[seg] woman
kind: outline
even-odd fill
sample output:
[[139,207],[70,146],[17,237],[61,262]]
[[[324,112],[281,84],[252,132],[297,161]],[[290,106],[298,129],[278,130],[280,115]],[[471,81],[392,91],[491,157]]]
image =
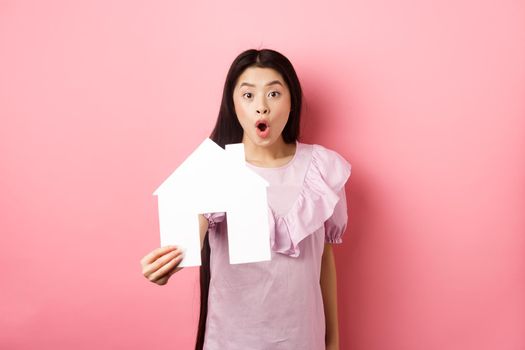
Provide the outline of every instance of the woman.
[[[225,213],[209,213],[200,216],[202,249],[201,284],[201,308],[196,349],[313,349],[339,349],[335,264],[331,244],[340,242],[347,224],[347,212],[344,186],[351,173],[351,165],[338,154],[319,145],[309,145],[298,142],[302,96],[302,90],[294,68],[287,58],[274,50],[245,50],[233,61],[226,78],[219,114],[211,139],[224,148],[226,144],[243,142],[245,150],[246,165],[269,182],[268,193],[272,256],[271,261],[244,264],[230,265],[228,258],[227,221]],[[153,250],[141,260],[144,277],[160,285],[166,284],[171,275],[180,270],[177,266],[183,258],[179,247],[169,246]]]

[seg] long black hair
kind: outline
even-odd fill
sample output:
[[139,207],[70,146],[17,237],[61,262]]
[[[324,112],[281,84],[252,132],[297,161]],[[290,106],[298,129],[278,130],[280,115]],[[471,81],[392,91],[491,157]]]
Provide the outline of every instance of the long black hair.
[[[226,144],[242,142],[243,130],[237,118],[235,111],[233,99],[233,91],[240,75],[249,67],[272,68],[281,74],[290,92],[291,104],[289,117],[281,135],[285,143],[294,143],[299,139],[302,98],[302,91],[298,77],[291,63],[285,56],[278,52],[270,49],[249,49],[238,55],[232,63],[227,74],[217,121],[210,137],[214,142],[224,148]],[[210,249],[208,237],[208,233],[206,233],[201,253],[202,263],[200,269],[200,313],[195,350],[203,350],[207,313],[209,284],[211,275],[210,270]]]

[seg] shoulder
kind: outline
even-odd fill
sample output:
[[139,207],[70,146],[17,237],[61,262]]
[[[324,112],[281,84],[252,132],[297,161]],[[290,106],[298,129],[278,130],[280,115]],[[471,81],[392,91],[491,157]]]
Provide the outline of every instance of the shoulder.
[[322,171],[327,170],[335,170],[338,168],[345,173],[347,172],[350,173],[351,169],[351,165],[341,154],[334,150],[328,148],[324,146],[317,144],[311,144],[299,143],[300,147],[307,151],[311,158],[312,164]]
[[299,143],[299,146],[303,149],[302,153],[307,155],[309,159],[309,167],[306,174],[306,179],[309,184],[316,183],[326,183],[331,188],[338,191],[348,179],[351,173],[351,164],[342,156],[336,151],[318,144],[305,144]]
[[313,156],[319,158],[324,158],[330,160],[334,160],[343,162],[348,163],[346,159],[340,155],[337,151],[330,149],[318,144],[312,144],[312,148]]

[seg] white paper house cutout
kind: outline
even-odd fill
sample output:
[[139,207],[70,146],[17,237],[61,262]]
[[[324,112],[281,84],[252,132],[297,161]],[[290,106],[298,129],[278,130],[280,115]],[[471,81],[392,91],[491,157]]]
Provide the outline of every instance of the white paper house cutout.
[[185,256],[179,266],[201,266],[199,225],[198,214],[217,212],[227,212],[229,252],[230,263],[235,264],[271,260],[268,219],[267,192],[268,182],[246,166],[243,143],[226,145],[226,151],[207,137],[190,155],[153,193],[158,196],[159,219],[161,240],[161,246],[176,245],[183,247]]

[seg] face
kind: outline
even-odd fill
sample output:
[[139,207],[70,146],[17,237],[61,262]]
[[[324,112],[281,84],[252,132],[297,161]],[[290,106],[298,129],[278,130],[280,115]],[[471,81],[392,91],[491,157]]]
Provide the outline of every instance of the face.
[[237,117],[244,131],[243,139],[243,143],[250,142],[259,146],[268,146],[278,142],[283,142],[281,134],[288,120],[291,106],[290,92],[285,82],[280,73],[271,68],[249,67],[240,75],[236,83],[233,93],[233,100]]

